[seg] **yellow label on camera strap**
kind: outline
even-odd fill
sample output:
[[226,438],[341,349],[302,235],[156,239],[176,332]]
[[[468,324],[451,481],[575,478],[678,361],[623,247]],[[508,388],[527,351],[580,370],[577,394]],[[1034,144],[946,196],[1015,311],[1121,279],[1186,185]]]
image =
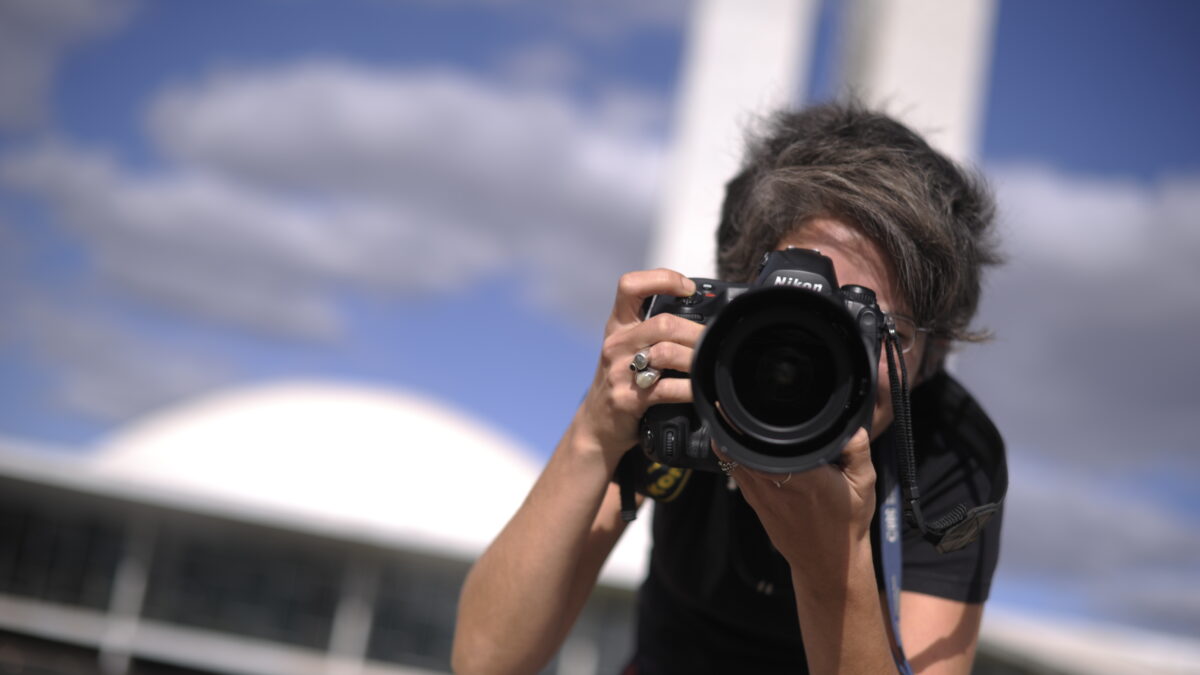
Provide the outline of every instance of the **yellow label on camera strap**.
[[676,498],[682,491],[691,477],[693,470],[668,466],[655,462],[648,465],[643,477],[645,494],[659,502],[667,503]]

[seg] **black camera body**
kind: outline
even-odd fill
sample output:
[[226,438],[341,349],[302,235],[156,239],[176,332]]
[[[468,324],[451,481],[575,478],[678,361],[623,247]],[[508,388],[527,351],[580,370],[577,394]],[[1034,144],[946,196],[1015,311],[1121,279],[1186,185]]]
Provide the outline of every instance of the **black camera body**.
[[[646,301],[645,318],[668,312],[707,325],[690,366],[694,404],[667,404],[650,407],[640,423],[640,445],[648,458],[663,465],[719,471],[710,443],[714,442],[728,458],[750,468],[773,473],[800,472],[835,460],[857,428],[870,425],[874,407],[878,361],[886,322],[872,289],[854,285],[838,286],[832,260],[814,250],[793,248],[766,254],[755,282],[740,284],[697,278],[697,293],[685,298],[657,294]],[[684,372],[666,371],[662,377],[689,377]]]

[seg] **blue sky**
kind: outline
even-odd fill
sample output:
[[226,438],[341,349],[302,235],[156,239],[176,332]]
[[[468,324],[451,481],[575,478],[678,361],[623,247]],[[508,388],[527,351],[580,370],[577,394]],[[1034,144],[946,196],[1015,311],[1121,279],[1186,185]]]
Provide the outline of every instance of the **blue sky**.
[[[279,378],[320,377],[396,386],[424,393],[485,420],[545,457],[587,387],[616,276],[642,265],[662,167],[688,6],[679,2],[393,2],[389,0],[171,3],[9,2],[0,8],[0,204],[0,435],[35,439],[81,451],[123,424],[204,392]],[[1200,116],[1200,6],[1187,1],[1000,2],[980,159],[998,193],[1009,264],[991,276],[980,320],[998,332],[994,344],[963,351],[955,367],[995,415],[1010,442],[1014,480],[996,601],[1195,634],[1200,628],[1200,504],[1194,487],[1200,473],[1190,421],[1200,407],[1194,346],[1200,329],[1200,136],[1192,127]],[[809,96],[826,97],[837,91],[842,5],[826,2]]]
[[[361,2],[344,12],[314,1],[288,4],[222,2],[198,6],[151,3],[129,5],[119,26],[64,51],[48,93],[46,116],[4,137],[4,147],[15,155],[47,139],[102,155],[132,175],[174,170],[172,161],[146,132],[147,105],[166,87],[193,87],[207,79],[245,70],[287,72],[298,63],[366,73],[402,68],[421,73],[447,73],[471,86],[488,82],[534,90],[529,96],[569,97],[572,106],[644,107],[648,116],[634,135],[656,157],[666,132],[663,112],[680,54],[679,9],[666,9],[666,21],[643,9],[625,11],[635,19],[627,24],[616,16],[611,26],[588,24],[578,14],[541,7],[438,6],[420,3]],[[590,365],[578,365],[591,348],[598,309],[593,292],[566,325],[543,312],[533,312],[519,296],[538,293],[526,287],[554,280],[521,281],[523,270],[507,265],[472,275],[481,284],[467,292],[428,294],[390,286],[384,294],[330,285],[324,293],[337,296],[338,339],[288,339],[295,326],[233,325],[145,296],[133,299],[97,271],[86,242],[57,226],[48,204],[11,190],[5,194],[13,238],[23,243],[19,274],[68,313],[84,305],[98,322],[127,328],[178,353],[213,356],[214,364],[180,368],[198,389],[227,382],[308,374],[403,383],[459,402],[544,449],[554,441],[543,420],[513,408],[513,401],[495,395],[505,381],[524,380],[557,403],[552,417],[561,419],[581,394]],[[128,417],[119,411],[79,411],[62,405],[54,364],[34,365],[20,347],[4,354],[11,387],[5,391],[5,425],[9,432],[74,443],[85,442]],[[475,333],[461,333],[465,315],[493,325],[489,349],[463,349],[457,366],[475,374],[471,382],[448,376],[426,356],[453,334],[474,340]],[[555,369],[531,376],[525,359],[497,358],[497,351],[535,342]],[[460,263],[446,255],[445,278],[461,278],[474,257],[465,253]],[[150,394],[131,408],[155,408],[173,397]],[[624,267],[637,267],[641,253],[630,250]],[[649,203],[642,203],[638,229],[646,227]],[[575,377],[562,377],[565,362]]]
[[1195,172],[1200,166],[1200,135],[1192,130],[1200,113],[1200,88],[1196,84],[1200,52],[1193,39],[1200,22],[1200,6],[1187,0],[1153,0],[1141,3],[1124,0],[1085,2],[1001,1],[997,27],[996,55],[991,74],[991,105],[986,122],[982,152],[988,162],[1015,161],[1037,158],[1072,172],[1155,179],[1178,172]]

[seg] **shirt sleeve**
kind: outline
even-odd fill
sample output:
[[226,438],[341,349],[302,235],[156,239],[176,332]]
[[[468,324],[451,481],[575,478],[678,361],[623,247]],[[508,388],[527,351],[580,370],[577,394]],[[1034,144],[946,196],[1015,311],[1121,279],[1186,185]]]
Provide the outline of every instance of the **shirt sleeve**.
[[[914,434],[917,444],[917,476],[921,494],[922,510],[927,519],[936,520],[960,503],[970,508],[993,500],[992,474],[1004,459],[1003,441],[990,420],[974,400],[959,384],[943,374],[943,381],[926,391],[914,391]],[[981,603],[987,600],[999,555],[1003,513],[1002,507],[988,522],[977,540],[957,551],[941,554],[911,524],[905,523],[903,534],[903,589],[967,603]]]
[[[1000,539],[1003,517],[1003,507],[989,521],[978,539],[962,549],[943,554],[937,552],[932,544],[924,539],[916,528],[907,525],[903,538],[904,559],[902,589],[968,603],[981,603],[987,600],[999,555]],[[932,501],[924,498],[923,511],[936,516],[945,513],[958,501],[951,499]]]

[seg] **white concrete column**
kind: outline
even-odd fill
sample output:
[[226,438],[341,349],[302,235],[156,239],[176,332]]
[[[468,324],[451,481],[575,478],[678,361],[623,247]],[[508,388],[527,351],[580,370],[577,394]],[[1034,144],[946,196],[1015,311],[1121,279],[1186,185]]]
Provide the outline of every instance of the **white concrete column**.
[[326,673],[330,675],[357,675],[364,670],[381,570],[380,560],[374,555],[352,558],[345,568],[340,596],[333,623]]
[[995,0],[853,0],[845,43],[845,85],[869,105],[880,108],[912,127],[934,146],[959,162],[972,159],[977,155],[988,82],[997,4]]
[[696,0],[687,36],[674,117],[674,128],[657,227],[649,250],[648,267],[671,267],[691,276],[715,276],[715,232],[724,185],[739,167],[746,125],[775,109],[796,102],[805,87],[814,44],[819,0]]
[[100,666],[105,675],[122,675],[128,672],[136,639],[154,551],[157,532],[156,525],[148,514],[139,514],[130,519],[125,539],[124,551],[116,569],[104,634],[99,645]]

